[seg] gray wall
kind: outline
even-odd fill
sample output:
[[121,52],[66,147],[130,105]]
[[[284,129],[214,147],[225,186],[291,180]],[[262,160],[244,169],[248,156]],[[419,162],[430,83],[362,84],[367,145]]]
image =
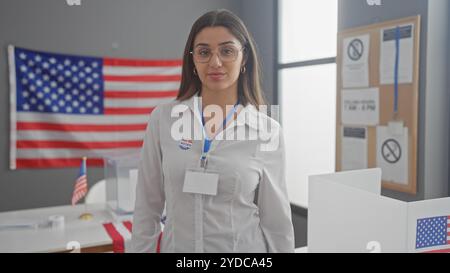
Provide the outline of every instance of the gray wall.
[[449,56],[448,51],[450,44],[448,39],[449,19],[449,0],[429,0],[428,15],[427,65],[426,99],[422,105],[424,109],[425,136],[424,151],[425,155],[424,162],[424,199],[429,199],[443,197],[448,195],[448,186],[449,172],[448,168],[449,152],[449,139],[448,134],[450,113],[448,105],[449,98],[448,81],[449,72],[447,58],[442,56]]
[[[76,168],[44,170],[9,170],[9,92],[6,48],[8,44],[34,49],[73,54],[100,56],[111,56],[137,58],[181,58],[187,36],[193,21],[206,11],[219,8],[227,8],[241,16],[242,3],[237,0],[100,0],[91,1],[82,0],[82,6],[68,7],[63,0],[41,0],[37,1],[21,0],[1,0],[0,5],[0,47],[1,51],[0,66],[0,133],[0,194],[0,211],[13,210],[69,204],[75,179],[78,173]],[[95,182],[103,178],[103,170],[99,168],[88,168],[88,178],[90,186]],[[117,43],[119,48],[113,49],[112,43]]]
[[339,30],[410,16],[421,15],[422,22],[421,35],[419,105],[419,119],[418,176],[418,192],[416,196],[385,190],[381,191],[383,195],[406,201],[411,201],[443,197],[448,194],[448,172],[449,150],[448,146],[449,114],[447,107],[449,101],[448,88],[446,81],[448,73],[448,65],[444,61],[448,59],[438,56],[448,56],[448,36],[449,30],[448,18],[449,10],[447,0],[396,0],[382,1],[382,6],[367,6],[366,1],[356,0],[339,0]]
[[[447,71],[449,71],[450,73],[450,54],[447,54]],[[450,92],[450,77],[447,77],[447,92]],[[449,27],[447,32],[448,38],[448,45],[450,45],[450,27]],[[448,194],[450,197],[450,177],[449,175],[448,188]],[[450,169],[450,150],[449,152],[449,160],[448,169]],[[450,15],[448,18],[447,25],[450,26]],[[448,5],[448,9],[447,10],[448,14],[450,14],[450,5]],[[447,100],[447,104],[450,105],[450,98]],[[447,124],[450,128],[450,117],[449,120],[447,123]],[[450,137],[450,131],[449,129],[448,134]],[[450,149],[450,147],[448,148]]]
[[276,46],[277,42],[275,28],[274,30],[276,18],[274,8],[275,10],[276,0],[245,0],[241,2],[241,7],[242,17],[246,24],[249,30],[253,35],[257,43],[259,53],[262,60],[263,79],[263,87],[269,104],[277,104],[276,85],[275,72],[276,74],[275,66],[277,63],[277,57]]

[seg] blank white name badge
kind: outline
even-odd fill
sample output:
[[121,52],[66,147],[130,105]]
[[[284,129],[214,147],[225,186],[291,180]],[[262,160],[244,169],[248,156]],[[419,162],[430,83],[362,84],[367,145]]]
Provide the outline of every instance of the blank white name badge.
[[217,193],[219,174],[215,173],[208,173],[201,170],[186,170],[183,188],[183,192],[200,194],[211,195],[215,196]]

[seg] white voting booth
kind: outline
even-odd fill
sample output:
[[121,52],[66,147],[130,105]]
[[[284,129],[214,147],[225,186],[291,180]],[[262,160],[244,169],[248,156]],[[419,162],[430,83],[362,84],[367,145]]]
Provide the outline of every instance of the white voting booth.
[[381,169],[370,169],[330,174],[309,176],[308,238],[308,252],[450,252],[450,217],[450,198],[437,199],[414,202],[405,202],[381,196]]

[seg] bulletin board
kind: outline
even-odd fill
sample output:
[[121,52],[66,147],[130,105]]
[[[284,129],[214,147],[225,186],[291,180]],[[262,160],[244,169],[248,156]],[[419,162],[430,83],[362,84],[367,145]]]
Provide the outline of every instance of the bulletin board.
[[417,193],[418,110],[419,98],[420,16],[414,16],[401,19],[379,23],[347,30],[338,33],[337,63],[337,104],[336,127],[336,171],[342,171],[366,168],[382,168],[382,188],[413,194]]

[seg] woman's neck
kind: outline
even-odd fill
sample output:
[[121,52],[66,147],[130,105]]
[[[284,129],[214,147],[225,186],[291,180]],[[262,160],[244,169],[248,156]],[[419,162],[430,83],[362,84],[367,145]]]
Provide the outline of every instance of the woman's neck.
[[202,88],[201,96],[202,98],[202,106],[204,110],[206,106],[212,105],[216,105],[222,108],[223,114],[226,115],[227,108],[231,107],[235,105],[238,99],[237,90],[237,86],[236,88],[221,90],[211,90],[206,88]]
[[[208,114],[204,116],[204,120],[206,123],[205,129],[209,137],[213,137],[218,132],[218,128],[220,128],[223,121],[229,112],[236,103],[238,99],[237,91],[237,87],[232,89],[218,90],[210,90],[203,87],[201,94],[203,111],[205,111],[206,107],[213,105],[217,105],[220,109],[222,111],[220,115],[214,114],[211,116]],[[235,119],[239,111],[238,109],[235,113],[225,126],[226,127],[231,122]],[[208,113],[211,111],[218,111],[217,107],[207,110]]]

